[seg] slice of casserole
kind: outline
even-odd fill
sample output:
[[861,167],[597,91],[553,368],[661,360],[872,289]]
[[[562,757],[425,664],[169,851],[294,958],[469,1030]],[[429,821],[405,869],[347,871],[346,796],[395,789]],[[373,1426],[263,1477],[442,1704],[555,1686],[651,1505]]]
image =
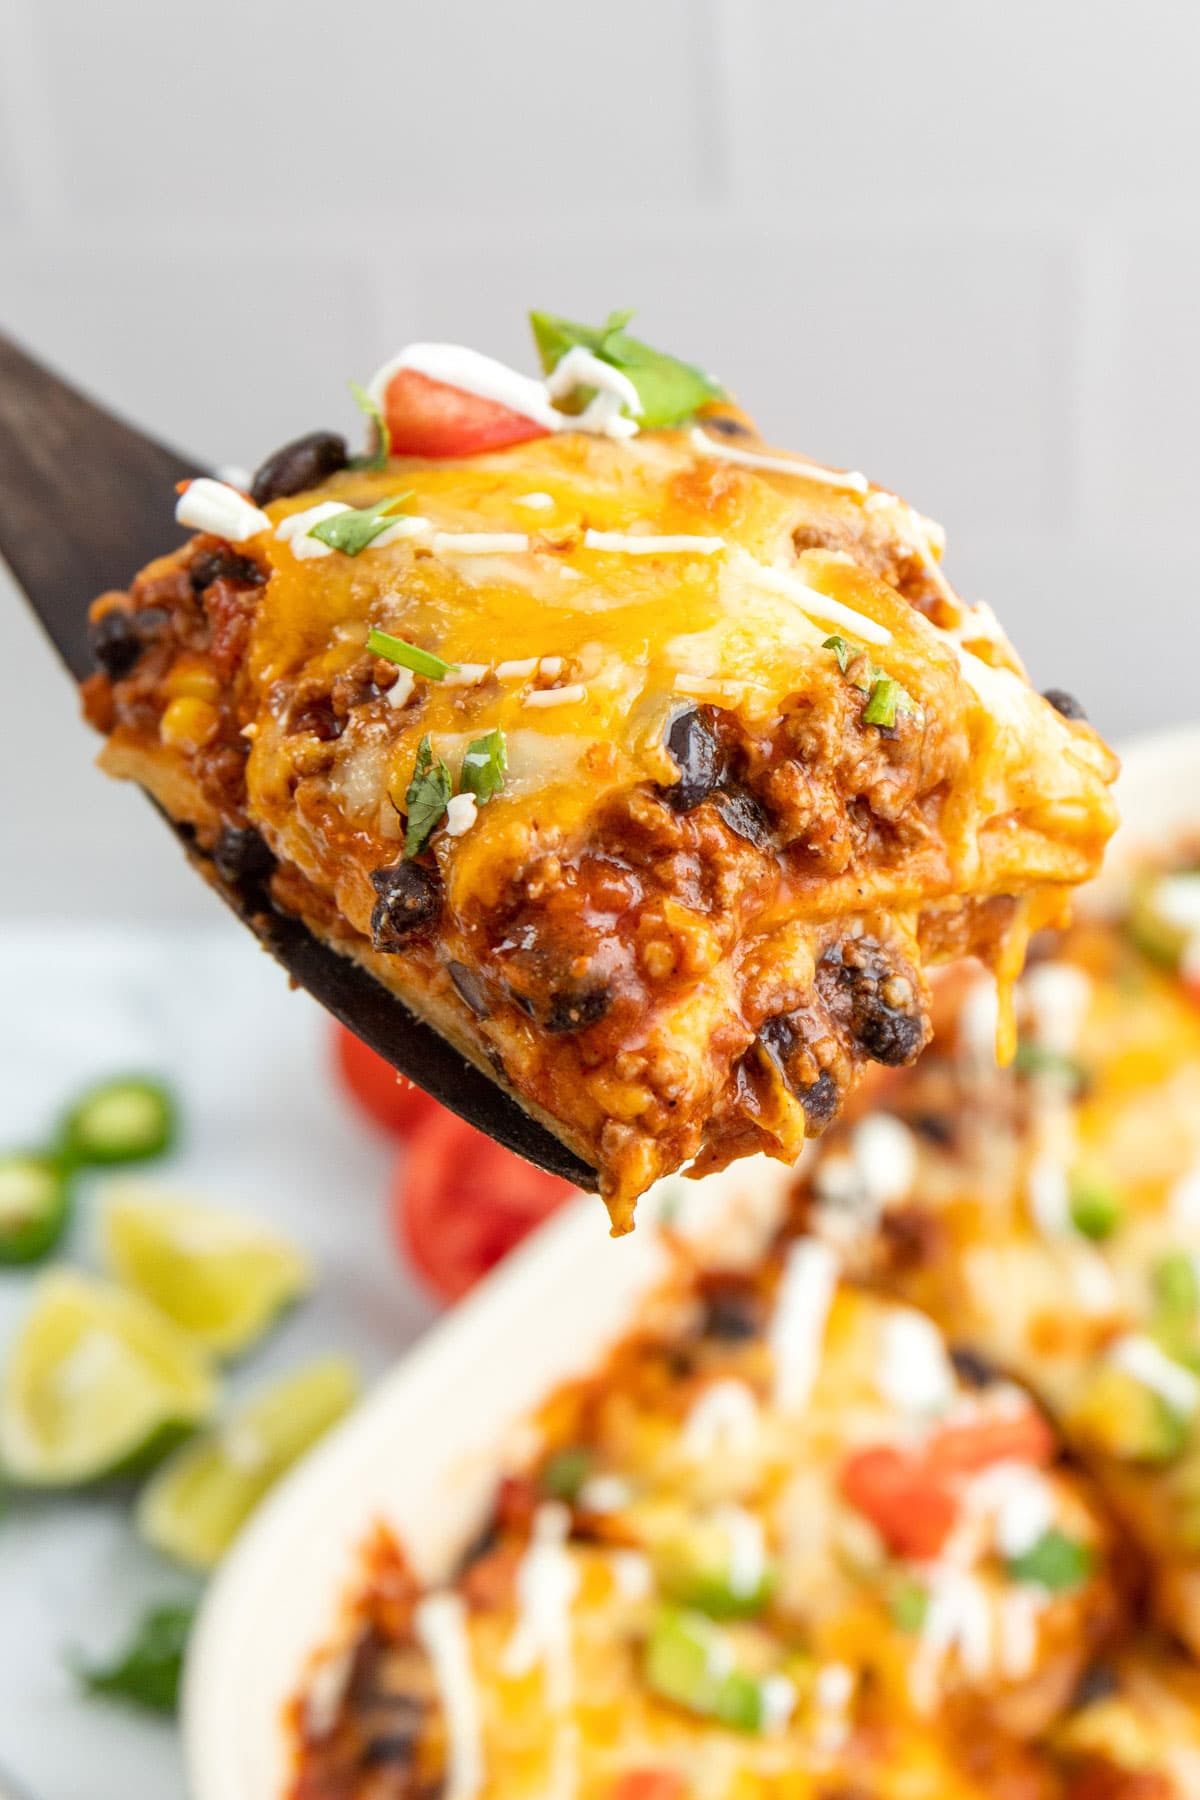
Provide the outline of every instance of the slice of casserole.
[[962,605],[940,572],[941,533],[888,491],[766,447],[705,376],[630,339],[620,320],[595,333],[539,318],[545,383],[451,346],[415,345],[380,374],[365,402],[379,414],[377,455],[348,465],[342,440],[317,433],[270,458],[247,496],[218,482],[192,482],[178,513],[199,535],[92,609],[100,672],[87,687],[88,715],[107,736],[102,767],[138,781],[193,832],[221,881],[259,880],[270,900],[360,963],[596,1168],[618,1232],[630,1227],[635,1199],[657,1176],[687,1164],[700,1173],[756,1149],[789,1159],[835,1115],[865,1063],[908,1064],[929,1036],[924,964],[973,950],[1009,980],[1033,928],[1061,917],[1070,888],[1094,872],[1112,825],[1113,758],[1067,697],[1035,694],[987,608]]

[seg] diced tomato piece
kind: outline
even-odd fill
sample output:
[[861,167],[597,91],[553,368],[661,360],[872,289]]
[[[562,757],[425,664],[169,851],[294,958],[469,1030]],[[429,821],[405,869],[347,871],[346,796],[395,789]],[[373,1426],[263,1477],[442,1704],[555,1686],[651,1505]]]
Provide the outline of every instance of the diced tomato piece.
[[412,369],[400,369],[386,387],[382,409],[394,454],[435,458],[468,455],[501,448],[549,435],[545,427],[506,406],[434,379]]
[[609,1800],[684,1800],[687,1790],[686,1783],[682,1775],[673,1769],[648,1767],[628,1771],[618,1777],[609,1790]]
[[420,1123],[409,1138],[406,1152],[398,1162],[393,1183],[393,1221],[396,1237],[422,1277],[442,1299],[456,1300],[574,1191],[566,1181],[536,1168],[440,1107]]
[[926,1468],[919,1457],[908,1455],[892,1446],[881,1445],[855,1452],[842,1469],[841,1488],[846,1500],[874,1524],[891,1550],[899,1555],[920,1560],[937,1556],[955,1524],[958,1510],[954,1495],[938,1476]]
[[985,1415],[974,1421],[948,1425],[933,1434],[924,1447],[923,1460],[926,1468],[939,1475],[968,1475],[1001,1461],[1017,1461],[1045,1467],[1054,1457],[1056,1443],[1052,1429],[1039,1412],[1030,1407],[1018,1413]]
[[334,1062],[339,1075],[356,1103],[375,1123],[400,1136],[405,1136],[424,1118],[443,1110],[432,1097],[396,1072],[385,1060],[344,1027],[337,1025],[333,1041]]
[[530,1476],[510,1475],[502,1479],[497,1496],[495,1511],[497,1524],[503,1529],[518,1532],[527,1531],[537,1510],[541,1496],[537,1483]]

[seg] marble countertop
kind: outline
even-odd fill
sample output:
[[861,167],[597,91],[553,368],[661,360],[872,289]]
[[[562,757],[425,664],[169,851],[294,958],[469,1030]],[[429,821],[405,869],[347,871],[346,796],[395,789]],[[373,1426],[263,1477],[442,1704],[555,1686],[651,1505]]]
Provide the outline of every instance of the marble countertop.
[[[368,1377],[381,1371],[429,1323],[434,1310],[404,1269],[389,1239],[386,1199],[395,1150],[386,1138],[344,1104],[328,1071],[328,1019],[305,995],[291,992],[282,973],[231,920],[210,927],[129,931],[7,923],[0,944],[0,1145],[36,1144],[76,1089],[106,1074],[138,1069],[163,1075],[180,1093],[185,1128],[177,1151],[140,1178],[254,1213],[284,1230],[312,1254],[322,1274],[319,1289],[228,1374],[233,1396],[318,1353],[339,1348],[355,1356]],[[146,1606],[193,1592],[196,1584],[137,1543],[129,1495],[6,1496],[0,1518],[0,1794],[25,1800],[181,1800],[186,1793],[178,1737],[172,1726],[113,1704],[80,1698],[62,1662],[68,1646],[104,1655],[123,1640]],[[95,1268],[95,1219],[102,1178],[82,1182],[64,1257]],[[22,1315],[35,1274],[0,1269],[0,1355]]]

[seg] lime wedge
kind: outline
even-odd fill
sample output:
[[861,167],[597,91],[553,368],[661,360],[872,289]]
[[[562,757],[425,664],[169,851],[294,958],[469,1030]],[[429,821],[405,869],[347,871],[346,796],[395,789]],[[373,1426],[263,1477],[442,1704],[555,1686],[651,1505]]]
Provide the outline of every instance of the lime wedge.
[[226,1356],[241,1352],[264,1331],[281,1308],[312,1287],[312,1267],[296,1248],[261,1224],[206,1204],[178,1199],[141,1186],[123,1185],[111,1187],[103,1222],[103,1242],[109,1266],[123,1284],[135,1290],[215,1355]]
[[194,1344],[138,1296],[64,1268],[45,1275],[35,1289],[31,1310],[9,1355],[0,1392],[0,1460],[12,1478],[24,1484],[48,1487],[72,1486],[148,1464],[214,1412],[216,1387],[205,1360]]
[[138,1528],[147,1544],[191,1567],[206,1571],[217,1563],[261,1499],[284,1472],[352,1406],[360,1389],[356,1371],[345,1358],[331,1357],[304,1366],[257,1393],[223,1425],[177,1451],[154,1476],[140,1498],[137,1513]]

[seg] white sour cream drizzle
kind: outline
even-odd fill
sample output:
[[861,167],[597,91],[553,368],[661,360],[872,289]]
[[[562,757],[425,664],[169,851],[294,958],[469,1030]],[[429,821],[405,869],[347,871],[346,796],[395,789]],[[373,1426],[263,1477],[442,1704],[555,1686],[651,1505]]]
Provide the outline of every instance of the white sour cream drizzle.
[[881,646],[891,643],[892,632],[874,620],[811,587],[797,574],[760,563],[747,556],[739,556],[738,560],[747,578],[766,591],[792,600],[806,615],[825,624],[844,626],[865,642]]
[[604,377],[589,371],[585,384],[598,389],[597,395],[581,415],[567,415],[554,406],[549,382],[519,373],[504,363],[465,346],[440,343],[419,343],[408,346],[376,373],[366,390],[375,405],[382,410],[388,387],[395,374],[408,369],[433,380],[493,402],[535,422],[548,432],[582,431],[624,439],[637,430],[636,423],[622,415],[620,407],[628,403],[617,383],[632,387],[627,378],[595,359],[597,369],[606,371]]
[[569,1509],[558,1503],[541,1505],[534,1516],[531,1542],[516,1572],[517,1620],[500,1662],[504,1673],[514,1678],[529,1674],[540,1662],[545,1680],[547,1703],[552,1711],[561,1712],[571,1704],[574,1680],[570,1633],[570,1608],[578,1586],[579,1573],[566,1547],[571,1519]]
[[207,477],[200,477],[190,481],[177,501],[175,515],[177,522],[194,530],[210,533],[231,542],[241,542],[271,529],[271,522],[267,515],[233,487]]
[[584,535],[584,547],[591,550],[618,552],[633,555],[674,554],[689,554],[710,555],[725,548],[725,540],[719,536],[697,535],[661,535],[599,531],[589,528]]
[[435,1594],[421,1601],[415,1612],[416,1635],[429,1657],[445,1715],[448,1745],[448,1771],[443,1800],[472,1800],[483,1784],[484,1768],[479,1701],[472,1669],[464,1603],[458,1594]]
[[1054,1524],[1057,1510],[1054,1489],[1039,1470],[1018,1462],[1000,1462],[973,1478],[964,1489],[963,1499],[967,1512],[973,1516],[990,1519],[995,1546],[1000,1555],[1007,1559],[1024,1556]]
[[942,1661],[956,1650],[965,1676],[976,1682],[985,1681],[991,1671],[993,1650],[993,1625],[987,1591],[977,1577],[951,1565],[933,1565],[928,1571],[928,1604],[917,1651],[910,1666],[910,1690],[915,1705],[923,1712],[931,1711],[937,1700],[937,1677]]
[[694,426],[689,435],[694,448],[702,454],[748,467],[779,471],[822,484],[846,489],[865,496],[870,485],[865,475],[858,471],[842,472],[801,459],[748,450],[712,437],[699,426]]
[[800,1411],[807,1405],[818,1375],[826,1327],[839,1276],[838,1257],[828,1245],[816,1239],[799,1239],[788,1247],[767,1340],[774,1359],[774,1402],[783,1411]]

